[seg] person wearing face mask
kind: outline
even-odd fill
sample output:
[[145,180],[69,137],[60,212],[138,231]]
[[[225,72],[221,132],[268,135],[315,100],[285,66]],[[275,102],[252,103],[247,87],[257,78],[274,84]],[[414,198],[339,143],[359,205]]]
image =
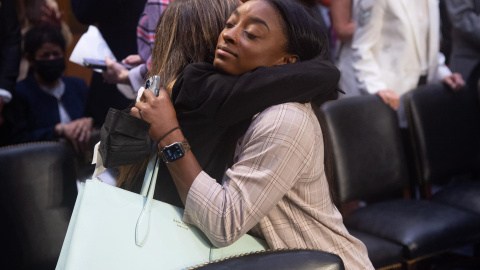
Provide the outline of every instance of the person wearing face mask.
[[65,41],[59,29],[48,24],[30,29],[26,34],[24,41],[24,53],[29,62],[30,68],[28,75],[25,79],[17,83],[12,109],[12,116],[14,120],[13,137],[13,143],[54,140],[64,137],[73,145],[75,151],[80,152],[86,149],[92,127],[92,119],[83,116],[87,93],[87,85],[81,78],[67,77],[62,75],[65,69]]

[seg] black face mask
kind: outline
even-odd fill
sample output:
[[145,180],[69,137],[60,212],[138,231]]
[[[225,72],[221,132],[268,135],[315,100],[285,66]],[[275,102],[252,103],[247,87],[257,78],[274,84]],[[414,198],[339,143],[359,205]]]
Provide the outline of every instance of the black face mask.
[[105,122],[101,129],[101,142],[99,150],[101,156],[103,160],[104,167],[111,168],[133,164],[140,161],[149,156],[152,150],[152,141],[149,136],[150,124],[142,120],[131,115],[125,111],[120,111],[113,108],[110,108],[105,120]]
[[45,82],[50,83],[51,83],[58,79],[62,74],[65,69],[65,59],[62,57],[57,59],[49,60],[35,60],[34,63],[34,67],[35,71]]

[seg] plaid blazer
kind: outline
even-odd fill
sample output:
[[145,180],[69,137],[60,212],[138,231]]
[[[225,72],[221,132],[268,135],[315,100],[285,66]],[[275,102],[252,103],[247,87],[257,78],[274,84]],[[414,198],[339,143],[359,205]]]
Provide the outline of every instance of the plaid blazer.
[[330,199],[328,184],[324,170],[324,151],[322,131],[310,104],[286,103],[269,108],[255,116],[245,135],[238,142],[235,153],[235,163],[226,173],[222,186],[204,172],[199,174],[190,188],[185,207],[184,222],[195,225],[203,231],[215,246],[227,246],[251,230],[252,234],[265,238],[271,248],[304,248],[319,249],[339,255],[344,262],[346,269],[373,269],[364,244],[349,234],[344,225],[341,215]]

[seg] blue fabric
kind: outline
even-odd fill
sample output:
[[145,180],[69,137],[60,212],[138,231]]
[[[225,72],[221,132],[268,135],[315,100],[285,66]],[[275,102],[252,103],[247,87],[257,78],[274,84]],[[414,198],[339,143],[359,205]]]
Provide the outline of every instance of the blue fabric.
[[[26,79],[17,83],[14,97],[12,101],[13,112],[12,116],[14,120],[13,143],[18,143],[36,141],[51,140],[55,140],[55,125],[60,122],[60,117],[57,99],[41,90],[32,73]],[[83,79],[71,77],[62,77],[65,87],[65,92],[61,99],[62,103],[70,117],[72,121],[83,117],[87,95],[87,85]]]

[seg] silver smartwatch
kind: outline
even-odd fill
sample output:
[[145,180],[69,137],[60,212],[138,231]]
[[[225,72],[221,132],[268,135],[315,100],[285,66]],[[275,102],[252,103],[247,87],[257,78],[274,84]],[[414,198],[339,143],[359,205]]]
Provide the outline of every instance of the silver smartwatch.
[[158,154],[162,160],[166,163],[174,162],[175,161],[185,156],[186,153],[190,150],[190,146],[187,140],[185,139],[181,142],[176,142],[165,147],[161,150]]

